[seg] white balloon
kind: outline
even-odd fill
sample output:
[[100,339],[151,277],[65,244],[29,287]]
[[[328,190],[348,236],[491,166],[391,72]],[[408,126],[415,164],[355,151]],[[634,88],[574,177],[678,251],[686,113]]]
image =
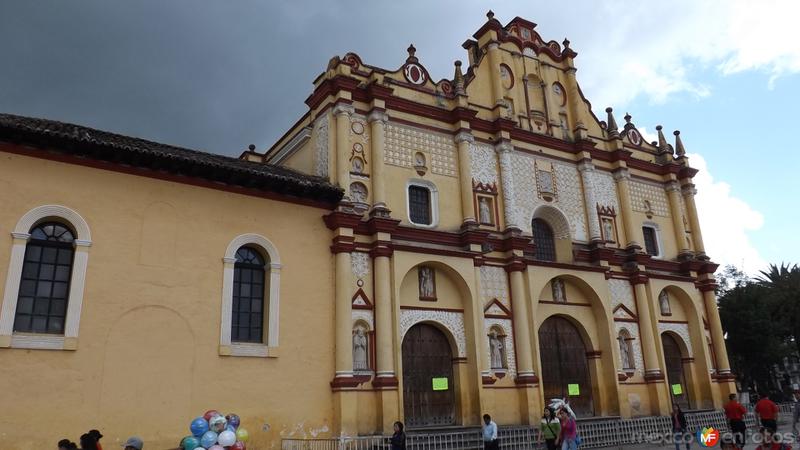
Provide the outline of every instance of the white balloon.
[[218,442],[221,446],[225,447],[233,445],[236,441],[236,437],[235,433],[229,430],[226,430],[219,434],[218,438]]

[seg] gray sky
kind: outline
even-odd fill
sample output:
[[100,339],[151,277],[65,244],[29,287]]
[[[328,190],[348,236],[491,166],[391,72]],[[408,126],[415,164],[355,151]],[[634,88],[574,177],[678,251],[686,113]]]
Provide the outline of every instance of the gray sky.
[[[461,2],[390,2],[279,2],[142,1],[120,2],[105,1],[69,1],[1,2],[0,7],[0,111],[67,121],[168,143],[235,155],[253,142],[262,150],[280,136],[306,109],[303,101],[311,92],[313,79],[324,70],[330,57],[355,50],[367,63],[395,68],[403,64],[408,44],[414,42],[424,63],[436,79],[452,77],[452,60],[467,58],[460,46],[485,20],[486,6]],[[503,23],[514,16],[500,17]]]

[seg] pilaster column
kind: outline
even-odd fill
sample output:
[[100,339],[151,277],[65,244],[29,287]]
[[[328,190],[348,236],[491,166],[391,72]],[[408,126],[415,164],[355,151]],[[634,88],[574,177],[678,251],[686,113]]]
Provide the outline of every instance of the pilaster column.
[[591,161],[585,160],[578,164],[578,169],[581,175],[588,225],[590,241],[597,242],[602,241],[602,237],[599,220],[597,212],[597,204],[594,184],[591,179],[595,169]]
[[682,193],[686,207],[688,218],[690,225],[692,234],[692,238],[696,255],[699,259],[707,259],[705,252],[699,219],[696,208],[695,197],[697,191],[694,185],[690,183],[682,185]]
[[528,312],[528,295],[525,285],[523,275],[524,266],[521,262],[520,264],[507,267],[509,273],[512,302],[513,324],[513,332],[516,349],[517,363],[517,382],[527,384],[535,381],[535,373],[533,369],[531,341]]
[[370,171],[372,186],[372,193],[373,205],[371,214],[378,213],[383,216],[388,215],[389,211],[386,203],[385,188],[385,178],[384,174],[385,168],[384,160],[385,146],[385,126],[388,121],[388,116],[384,111],[377,109],[373,109],[368,118],[371,128],[371,162],[372,166]]
[[[582,110],[582,102],[578,84],[576,77],[576,68],[570,67],[565,71],[567,82],[565,86],[568,104],[569,119],[572,124],[571,130],[576,140],[587,138],[587,131],[585,126],[580,119],[580,113]],[[569,62],[570,66],[572,65],[572,60],[570,57]]]
[[347,104],[339,103],[333,108],[333,113],[336,118],[336,180],[345,192],[344,198],[349,200],[349,182],[350,178],[349,174],[350,170],[349,157],[351,149],[349,147],[350,117],[354,112],[354,106]]
[[498,42],[493,42],[488,45],[488,54],[490,65],[492,89],[492,93],[495,105],[502,104],[503,94],[503,90],[500,77],[500,71],[501,57]]
[[0,347],[10,347],[17,304],[17,299],[22,272],[24,256],[26,245],[30,235],[26,233],[12,233],[13,242],[11,252],[2,305],[0,305]]
[[643,239],[641,228],[635,225],[633,219],[632,204],[630,194],[630,189],[629,185],[630,175],[627,168],[621,168],[614,171],[613,175],[616,182],[620,203],[621,214],[627,243],[626,248],[630,250],[640,250]]
[[461,204],[463,223],[465,227],[477,225],[474,209],[470,147],[474,142],[474,137],[470,132],[462,131],[456,135],[455,140],[458,147],[459,167],[459,171],[461,198]]
[[731,377],[731,371],[722,328],[715,294],[714,290],[716,286],[714,283],[709,283],[701,288],[702,293],[708,318],[708,323],[712,336],[712,342],[717,369],[717,375],[724,377]]
[[517,211],[516,200],[516,195],[512,172],[512,155],[513,145],[507,141],[501,141],[494,147],[498,154],[500,166],[500,176],[503,193],[505,228],[521,229],[517,221],[516,213]]
[[340,248],[335,256],[335,332],[335,378],[348,378],[353,376],[353,360],[352,347],[353,343],[352,326],[352,300],[350,294],[352,281],[351,250]]
[[660,343],[656,338],[652,312],[646,286],[647,278],[636,278],[631,280],[634,287],[639,326],[639,330],[645,366],[645,379],[651,379],[658,380],[663,379],[663,373],[660,366],[657,349]]
[[670,181],[666,187],[667,195],[669,200],[676,244],[679,257],[683,258],[691,254],[690,248],[687,244],[686,234],[682,218],[683,213],[680,202],[680,187],[677,181]]
[[385,380],[377,380],[383,385],[383,381],[389,381],[396,387],[397,383],[394,366],[393,333],[391,291],[391,282],[390,259],[388,255],[391,250],[386,248],[387,252],[376,253],[373,261],[375,273],[374,284],[374,297],[375,305],[377,346],[376,351],[377,361],[377,377]]

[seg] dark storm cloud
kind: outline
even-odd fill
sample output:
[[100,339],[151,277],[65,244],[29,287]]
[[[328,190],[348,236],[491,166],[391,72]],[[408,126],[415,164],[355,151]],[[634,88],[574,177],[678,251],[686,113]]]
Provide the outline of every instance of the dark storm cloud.
[[[46,1],[0,3],[0,111],[66,121],[181,146],[236,155],[253,142],[262,150],[270,145],[307,110],[303,102],[311,92],[313,79],[324,70],[330,57],[354,50],[369,64],[395,69],[404,62],[406,46],[413,41],[423,62],[436,80],[452,77],[452,60],[467,58],[460,46],[485,20],[486,4],[457,2],[314,2],[108,1]],[[508,8],[502,22],[526,12]]]

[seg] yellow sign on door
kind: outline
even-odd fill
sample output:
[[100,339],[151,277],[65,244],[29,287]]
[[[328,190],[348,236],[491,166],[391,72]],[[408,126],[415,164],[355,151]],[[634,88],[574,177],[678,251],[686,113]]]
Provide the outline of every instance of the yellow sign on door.
[[680,395],[683,393],[681,384],[674,384],[673,383],[672,388],[673,395]]
[[434,391],[439,391],[448,390],[449,386],[448,385],[448,378],[444,377],[445,378],[433,378],[432,381],[432,387]]
[[571,396],[576,396],[580,395],[580,388],[579,384],[568,384],[568,395]]

